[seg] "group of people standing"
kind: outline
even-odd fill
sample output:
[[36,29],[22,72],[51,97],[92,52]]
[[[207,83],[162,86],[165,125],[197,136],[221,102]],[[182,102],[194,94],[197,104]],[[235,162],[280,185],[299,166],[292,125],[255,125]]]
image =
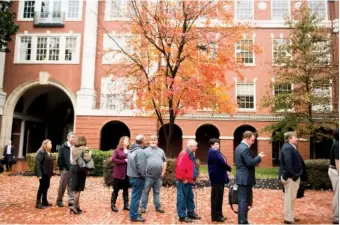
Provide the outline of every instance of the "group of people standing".
[[[56,204],[59,207],[64,207],[63,197],[67,187],[68,189],[68,205],[70,213],[81,214],[82,210],[79,203],[80,197],[80,192],[84,191],[87,174],[87,171],[79,166],[77,163],[77,157],[83,157],[84,153],[89,150],[87,146],[87,142],[85,136],[77,136],[72,132],[67,135],[67,142],[60,147],[58,153],[58,166],[61,173]],[[47,201],[47,194],[50,184],[50,180],[53,175],[54,165],[54,160],[51,154],[52,144],[51,140],[45,139],[36,154],[36,174],[39,179],[39,186],[37,194],[36,208],[41,209],[53,205]]]

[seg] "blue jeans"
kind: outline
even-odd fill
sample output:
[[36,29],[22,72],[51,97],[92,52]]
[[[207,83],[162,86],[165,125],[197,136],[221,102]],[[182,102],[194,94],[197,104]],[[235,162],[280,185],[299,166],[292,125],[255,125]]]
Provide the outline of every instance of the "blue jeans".
[[130,178],[130,182],[132,189],[130,205],[130,212],[129,210],[130,219],[135,219],[139,216],[139,212],[138,212],[140,201],[142,194],[144,186],[145,180],[144,178]]
[[149,192],[150,192],[151,188],[153,189],[153,197],[154,205],[156,209],[160,209],[161,208],[160,199],[160,191],[162,184],[162,178],[155,179],[150,177],[146,177],[144,188],[141,200],[142,208],[146,209],[147,208]]
[[183,218],[187,216],[193,216],[195,215],[194,211],[195,209],[194,200],[194,196],[192,188],[192,184],[185,184],[181,181],[177,180],[177,210],[179,218]]
[[250,186],[238,185],[238,224],[248,224],[248,206],[251,206],[252,204],[252,186]]

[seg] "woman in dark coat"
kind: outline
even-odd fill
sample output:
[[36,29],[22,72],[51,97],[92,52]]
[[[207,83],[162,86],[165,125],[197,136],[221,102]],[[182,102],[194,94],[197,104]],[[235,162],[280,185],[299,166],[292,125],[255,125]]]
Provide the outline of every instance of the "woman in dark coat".
[[38,151],[37,150],[35,164],[36,162],[36,174],[39,179],[39,188],[37,193],[36,208],[41,209],[42,209],[48,206],[52,206],[53,205],[49,203],[47,199],[47,192],[50,185],[50,178],[52,177],[53,173],[53,159],[51,155],[52,143],[50,140],[44,140],[42,143],[41,147]]
[[80,168],[77,163],[77,159],[78,157],[82,157],[85,152],[89,151],[89,148],[86,146],[87,144],[86,138],[83,136],[77,136],[76,141],[74,145],[71,150],[72,154],[71,169],[70,167],[71,173],[71,190],[75,192],[74,201],[74,203],[72,207],[70,207],[70,213],[79,214],[83,211],[80,208],[79,202],[80,198],[80,191],[84,191],[87,174],[88,172],[85,170]]
[[111,207],[112,211],[117,212],[119,211],[116,206],[116,202],[118,195],[120,189],[123,189],[124,210],[129,210],[128,204],[129,204],[128,188],[130,187],[129,179],[127,175],[127,157],[128,149],[130,142],[130,141],[129,137],[125,136],[124,136],[120,138],[119,143],[117,149],[113,152],[112,159],[114,166],[112,177],[114,178],[113,190],[111,200]]
[[227,173],[231,171],[231,167],[227,163],[226,157],[219,151],[220,145],[220,141],[214,138],[209,140],[210,147],[208,153],[208,165],[209,177],[212,188],[211,189],[211,217],[212,221],[221,222],[225,221],[227,219],[223,216],[222,211],[224,188],[225,184],[229,183],[229,179]]

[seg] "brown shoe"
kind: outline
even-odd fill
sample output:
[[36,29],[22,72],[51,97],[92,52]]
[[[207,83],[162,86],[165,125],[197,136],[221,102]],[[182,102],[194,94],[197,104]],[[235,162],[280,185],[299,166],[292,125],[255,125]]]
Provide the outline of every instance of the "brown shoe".
[[290,221],[288,221],[284,220],[284,224],[294,224],[294,222]]
[[295,218],[294,219],[295,222],[299,222],[301,219],[297,217]]

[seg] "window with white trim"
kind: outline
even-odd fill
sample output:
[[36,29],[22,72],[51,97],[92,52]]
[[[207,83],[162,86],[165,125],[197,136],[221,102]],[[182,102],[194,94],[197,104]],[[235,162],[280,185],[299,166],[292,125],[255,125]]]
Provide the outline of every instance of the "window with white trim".
[[283,20],[287,17],[289,17],[289,1],[291,0],[272,0],[271,2],[272,12],[271,19],[274,20]]
[[133,102],[132,95],[131,93],[130,93],[126,90],[127,84],[122,77],[116,80],[113,80],[113,76],[112,75],[107,77],[103,77],[101,81],[101,103],[100,108],[106,110],[110,110],[119,112],[122,111],[127,110],[131,110],[132,102]]
[[326,2],[328,2],[329,1],[321,0],[308,0],[308,6],[313,14],[315,14],[321,19],[325,20],[327,19],[326,6]]
[[22,13],[24,19],[25,18],[32,18],[34,17],[35,5],[35,1],[24,1],[23,14]]
[[329,42],[324,41],[322,42],[318,42],[313,45],[313,49],[312,50],[315,55],[316,58],[315,65],[322,66],[326,66],[330,64],[331,60],[331,53],[330,49]]
[[236,92],[237,100],[237,108],[241,110],[254,110],[255,108],[255,85],[252,83],[238,83],[236,87],[237,88]]
[[14,63],[66,63],[70,64],[79,63],[80,35],[49,35],[43,34],[25,35],[17,34],[17,41],[15,53]]
[[103,48],[104,49],[103,62],[104,64],[108,64],[121,62],[128,61],[128,59],[121,51],[123,50],[129,54],[131,54],[133,49],[131,43],[133,36],[129,34],[118,34],[116,35],[112,34],[110,35],[106,34],[104,35]]
[[253,20],[254,2],[254,0],[236,0],[236,20]]
[[122,20],[129,19],[133,14],[134,16],[134,11],[132,5],[132,1],[130,0],[107,0],[106,5],[107,9],[106,10],[106,19],[109,20]]
[[275,100],[275,108],[277,111],[282,110],[290,110],[293,108],[293,104],[292,103],[288,97],[288,95],[290,95],[292,91],[292,84],[288,83],[284,83],[282,84],[274,85],[274,90]]
[[236,44],[235,48],[236,58],[236,62],[240,64],[249,65],[254,65],[255,63],[255,59],[254,46],[254,41],[251,39],[243,39],[245,40],[241,40],[237,43]]
[[20,60],[23,61],[27,61],[31,60],[32,54],[32,37],[22,37],[20,41]]
[[272,64],[274,65],[278,65],[280,64],[279,61],[284,60],[285,57],[290,57],[290,56],[287,50],[287,45],[289,40],[281,38],[282,39],[272,39]]
[[80,1],[78,0],[68,0],[68,5],[67,10],[68,8],[67,14],[67,18],[72,19],[77,19],[79,17],[80,5]]
[[314,101],[313,102],[312,110],[319,113],[330,112],[332,111],[332,88],[331,83],[332,82],[323,80],[324,81],[313,81],[312,84],[312,93]]

